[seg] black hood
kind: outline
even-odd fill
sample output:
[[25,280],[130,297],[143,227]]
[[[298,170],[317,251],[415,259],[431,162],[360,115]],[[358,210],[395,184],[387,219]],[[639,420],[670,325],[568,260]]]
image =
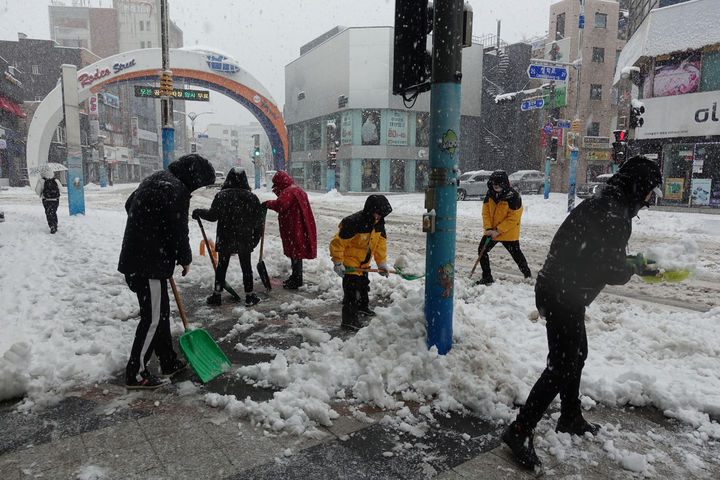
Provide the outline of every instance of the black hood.
[[493,185],[498,185],[502,187],[504,191],[509,190],[510,186],[508,176],[506,172],[502,170],[493,171],[488,180],[487,184],[489,190],[493,190]]
[[215,171],[211,163],[203,157],[197,154],[189,154],[181,157],[168,165],[168,170],[175,176],[183,182],[183,183],[191,192],[201,187],[214,184],[215,180]]
[[629,201],[631,210],[635,214],[644,206],[649,206],[645,199],[652,190],[662,184],[662,175],[659,166],[651,160],[643,156],[635,156],[622,163],[617,171],[607,182],[608,185],[614,186],[620,190]]
[[372,214],[375,213],[379,214],[383,218],[392,212],[392,208],[389,202],[385,196],[381,195],[374,194],[369,196],[366,200],[363,210],[366,213]]
[[222,186],[222,189],[231,188],[237,188],[246,190],[250,191],[250,187],[245,170],[239,170],[241,169],[231,168]]

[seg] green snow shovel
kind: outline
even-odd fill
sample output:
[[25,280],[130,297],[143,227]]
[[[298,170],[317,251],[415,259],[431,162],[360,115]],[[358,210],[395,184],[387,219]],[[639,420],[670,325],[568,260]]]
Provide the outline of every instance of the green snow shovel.
[[[204,241],[209,254],[210,259],[213,266],[213,270],[216,271],[216,267],[215,260],[213,255],[213,251],[210,246],[209,242],[201,221],[198,217],[197,221],[201,230]],[[238,293],[225,281],[223,288],[229,293],[238,301],[242,301],[242,299]]]
[[220,374],[230,369],[232,365],[225,355],[211,337],[205,330],[199,329],[189,330],[189,326],[179,296],[178,291],[173,278],[171,277],[170,282],[184,326],[185,332],[179,339],[180,348],[186,359],[202,382],[205,383]]
[[[388,273],[393,274],[397,274],[402,278],[406,280],[415,280],[420,279],[425,277],[425,274],[419,275],[413,275],[407,274],[401,271],[401,269],[394,265],[395,270],[388,270]],[[359,272],[370,272],[379,273],[383,271],[379,269],[365,268],[360,268],[346,267],[345,272],[349,273],[354,271]]]

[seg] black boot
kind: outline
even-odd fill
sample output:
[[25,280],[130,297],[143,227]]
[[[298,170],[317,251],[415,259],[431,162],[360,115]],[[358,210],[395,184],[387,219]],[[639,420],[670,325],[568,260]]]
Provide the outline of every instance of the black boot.
[[481,279],[475,282],[475,285],[489,285],[495,282],[492,276],[488,276],[488,277],[483,276]]
[[533,431],[527,431],[517,424],[517,422],[513,422],[505,431],[502,436],[502,440],[511,450],[518,463],[525,468],[529,469],[533,469],[542,465],[534,450],[533,439]]
[[221,294],[219,293],[213,293],[211,296],[207,297],[206,303],[209,305],[214,306],[220,306],[222,302],[221,301]]
[[245,299],[245,306],[249,307],[257,304],[260,302],[260,298],[256,295],[253,293],[247,293]]
[[567,415],[563,416],[562,413],[556,425],[556,432],[567,433],[574,435],[583,436],[586,432],[596,436],[600,429],[600,425],[588,422],[584,418],[581,413],[574,416]]

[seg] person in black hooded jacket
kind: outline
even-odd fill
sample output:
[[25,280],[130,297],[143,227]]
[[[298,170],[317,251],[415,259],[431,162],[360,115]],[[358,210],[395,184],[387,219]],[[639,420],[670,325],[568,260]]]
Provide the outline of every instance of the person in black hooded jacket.
[[520,409],[516,419],[503,434],[503,441],[510,447],[519,463],[528,469],[542,465],[533,447],[533,430],[552,401],[559,393],[561,401],[561,412],[555,430],[575,435],[596,434],[601,426],[586,421],[582,415],[579,391],[582,372],[588,351],[584,320],[585,310],[607,284],[620,285],[627,283],[633,274],[643,275],[652,274],[646,267],[635,267],[627,262],[626,249],[632,230],[631,220],[643,206],[647,206],[653,192],[661,196],[662,175],[658,166],[646,157],[637,156],[627,160],[607,182],[607,186],[572,210],[554,236],[544,265],[538,274],[535,289],[536,305],[541,316],[545,317],[549,351],[546,368],[531,390],[525,404]]
[[388,276],[389,269],[386,262],[386,244],[387,238],[384,219],[393,209],[384,195],[370,195],[366,200],[363,210],[344,218],[339,225],[339,230],[331,242],[329,248],[335,272],[343,278],[343,290],[344,294],[341,327],[358,331],[362,327],[357,315],[371,317],[376,314],[369,308],[369,281],[367,272],[360,272],[347,269],[369,269],[371,259],[374,258],[381,275]]
[[[125,206],[128,216],[117,270],[124,274],[130,290],[137,294],[140,310],[140,317],[126,370],[126,387],[130,389],[143,388],[157,388],[169,383],[168,378],[186,367],[173,349],[169,323],[169,299],[167,289],[167,281],[173,274],[176,264],[182,266],[182,276],[187,275],[192,258],[188,234],[188,211],[192,191],[203,186],[212,185],[215,180],[214,169],[208,160],[196,154],[190,154],[170,163],[167,169],[154,173],[143,180],[127,200]],[[163,378],[159,378],[148,371],[147,364],[154,352],[158,358]]]
[[215,282],[213,294],[206,300],[209,305],[220,305],[222,292],[231,255],[237,253],[243,274],[243,283],[246,296],[245,303],[247,307],[257,304],[260,300],[253,292],[253,272],[251,262],[251,253],[259,241],[262,234],[263,222],[263,212],[259,199],[251,191],[245,171],[233,168],[228,174],[219,193],[214,198],[210,209],[195,209],[192,213],[192,218],[218,222],[215,248],[219,255],[215,276]]

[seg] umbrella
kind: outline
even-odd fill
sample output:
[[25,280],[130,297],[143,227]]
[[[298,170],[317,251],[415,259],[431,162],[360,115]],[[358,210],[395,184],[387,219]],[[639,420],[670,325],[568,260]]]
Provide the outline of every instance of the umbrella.
[[60,171],[64,171],[69,170],[63,164],[55,162],[48,162],[45,166],[40,169],[45,168],[46,168],[54,172]]

